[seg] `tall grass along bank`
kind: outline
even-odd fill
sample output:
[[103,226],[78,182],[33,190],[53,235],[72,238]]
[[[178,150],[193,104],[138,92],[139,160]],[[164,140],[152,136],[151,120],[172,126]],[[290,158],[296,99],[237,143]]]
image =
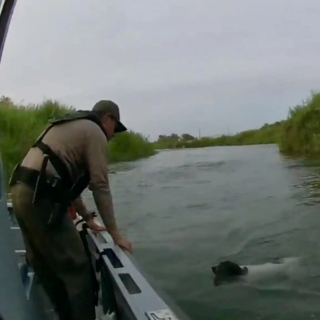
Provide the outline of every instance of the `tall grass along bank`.
[[255,130],[249,130],[233,135],[224,135],[215,138],[207,137],[198,139],[188,134],[184,134],[180,136],[174,133],[168,136],[161,135],[155,143],[156,148],[161,149],[184,148],[194,148],[214,146],[249,145],[262,144],[278,144],[280,152],[287,155],[302,157],[309,160],[308,162],[319,164],[320,160],[320,92],[316,92],[311,94],[309,98],[293,108],[289,108],[288,116],[286,120],[281,121],[270,124],[266,124],[259,129]]
[[280,151],[286,154],[298,156],[311,157],[320,157],[320,92],[316,93],[312,93],[310,97],[300,105],[290,108],[287,120],[284,123],[280,138],[279,145]]
[[[0,100],[0,148],[6,174],[7,178],[11,173],[16,163],[22,160],[25,155],[36,139],[48,124],[49,118],[75,111],[74,108],[64,105],[56,101],[48,100],[36,105],[20,105],[14,104],[9,98],[3,97]],[[155,147],[141,134],[130,131],[115,136],[109,145],[109,157],[111,162],[135,160],[141,158],[150,156],[155,154]]]

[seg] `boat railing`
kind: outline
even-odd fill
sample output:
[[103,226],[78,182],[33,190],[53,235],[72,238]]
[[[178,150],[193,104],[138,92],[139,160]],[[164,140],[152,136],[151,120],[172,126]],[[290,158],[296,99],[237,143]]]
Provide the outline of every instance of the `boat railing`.
[[90,250],[93,264],[100,279],[101,302],[103,313],[116,314],[116,319],[149,320],[185,320],[189,319],[173,301],[156,287],[155,283],[151,283],[131,254],[125,252],[115,245],[109,233],[105,232],[96,233],[92,231],[84,226],[83,230],[86,234],[89,250]]

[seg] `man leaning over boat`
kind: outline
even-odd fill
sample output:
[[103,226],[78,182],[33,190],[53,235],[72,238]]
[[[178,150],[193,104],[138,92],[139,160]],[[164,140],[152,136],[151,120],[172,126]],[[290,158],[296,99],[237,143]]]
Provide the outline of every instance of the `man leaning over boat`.
[[[109,100],[101,100],[93,107],[92,111],[78,111],[51,120],[49,126],[39,137],[20,164],[18,164],[12,174],[10,183],[11,189],[13,210],[21,229],[26,247],[28,259],[54,306],[60,320],[95,320],[94,290],[90,270],[90,262],[86,254],[82,243],[68,210],[72,204],[79,215],[83,217],[89,227],[95,231],[108,230],[115,243],[125,250],[132,252],[132,243],[120,234],[115,218],[112,198],[108,177],[107,145],[114,135],[127,130],[120,120],[120,114],[119,107],[113,102]],[[103,227],[95,223],[93,217],[88,211],[81,199],[80,194],[88,187],[89,181],[95,203],[104,224]]]

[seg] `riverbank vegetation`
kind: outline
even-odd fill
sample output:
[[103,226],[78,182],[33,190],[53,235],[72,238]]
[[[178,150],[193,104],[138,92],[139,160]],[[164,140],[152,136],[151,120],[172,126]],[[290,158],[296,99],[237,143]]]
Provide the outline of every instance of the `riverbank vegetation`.
[[155,143],[155,147],[158,149],[188,148],[197,148],[215,146],[223,146],[244,145],[267,144],[274,144],[279,142],[283,121],[272,124],[266,124],[259,129],[254,130],[250,130],[244,131],[234,135],[224,135],[217,137],[211,137],[195,138],[188,134],[180,136],[176,134],[172,134],[169,136],[159,136],[158,140]]
[[[196,138],[187,133],[180,136],[176,134],[167,135],[160,135],[157,141],[152,143],[143,135],[130,131],[117,135],[109,145],[109,156],[111,162],[128,161],[150,156],[156,153],[156,149],[193,148],[216,146],[248,145],[263,144],[278,144],[281,152],[285,154],[313,158],[320,158],[320,93],[312,93],[310,97],[301,104],[289,109],[288,119],[271,124],[266,124],[258,129],[244,131],[234,135],[224,135],[217,137],[210,137]],[[75,110],[74,108],[62,104],[56,101],[47,100],[37,105],[22,105],[14,104],[9,98],[4,97],[0,99],[0,148],[6,172],[10,173],[16,163],[21,160],[37,137],[46,126],[49,118]]]
[[[0,98],[0,146],[1,154],[7,178],[17,162],[21,161],[38,136],[44,129],[47,125],[49,118],[76,110],[72,107],[64,105],[56,101],[47,100],[40,104],[34,105],[20,105],[13,103],[7,96]],[[143,135],[130,131],[115,136],[109,145],[109,156],[111,162],[125,161],[134,160],[155,154],[155,146],[147,140]]]
[[188,134],[184,134],[180,136],[174,133],[168,136],[160,135],[158,139],[154,144],[157,149],[190,148],[217,146],[249,145],[264,144],[278,144],[280,152],[292,156],[302,156],[312,160],[313,158],[317,163],[320,158],[320,92],[316,92],[311,94],[309,98],[298,105],[289,109],[288,115],[287,119],[270,124],[266,124],[259,129],[244,131],[234,135],[224,135],[217,137],[209,137],[197,138],[193,137]]
[[281,152],[290,155],[308,157],[316,157],[320,156],[320,93],[312,93],[310,97],[301,104],[289,109],[288,119],[283,123],[282,131],[280,136],[279,147]]

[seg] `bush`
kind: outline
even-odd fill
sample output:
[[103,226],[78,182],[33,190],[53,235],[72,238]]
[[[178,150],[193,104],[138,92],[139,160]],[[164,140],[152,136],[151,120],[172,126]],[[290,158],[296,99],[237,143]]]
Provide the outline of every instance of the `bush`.
[[115,137],[111,142],[109,148],[109,157],[111,162],[126,161],[135,160],[153,155],[156,153],[153,144],[148,141],[148,139],[139,133],[136,133],[132,131],[128,131],[120,134]]
[[315,156],[320,155],[320,93],[312,93],[311,97],[301,104],[293,108],[290,108],[287,120],[284,125],[281,134],[279,144],[280,151],[287,154],[302,156]]

